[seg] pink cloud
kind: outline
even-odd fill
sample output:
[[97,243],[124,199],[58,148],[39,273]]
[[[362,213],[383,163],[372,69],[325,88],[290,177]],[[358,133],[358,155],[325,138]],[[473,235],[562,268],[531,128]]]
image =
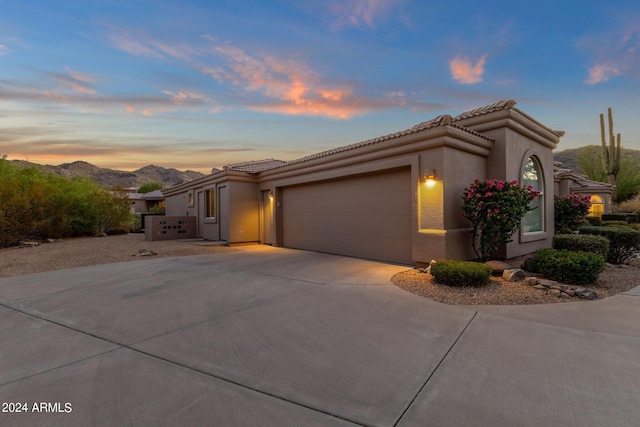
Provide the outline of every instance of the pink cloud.
[[261,93],[272,101],[252,104],[250,108],[266,112],[275,112],[293,115],[323,116],[342,119],[347,119],[366,110],[365,106],[348,105],[353,96],[352,89],[344,84],[338,87],[324,82],[310,69],[305,64],[289,59],[284,60],[268,55],[253,55],[227,43],[218,43],[213,46],[214,51],[225,60],[226,65],[202,69],[204,73],[219,81],[227,81],[248,91]]
[[607,34],[601,34],[596,37],[586,38],[580,42],[581,46],[593,57],[592,64],[588,69],[588,77],[584,83],[591,85],[602,83],[619,76],[640,77],[640,23],[634,21],[629,24],[616,27],[614,31]]
[[597,64],[594,66],[589,68],[589,77],[586,81],[586,84],[593,85],[607,81],[613,77],[620,75],[621,73],[619,69],[616,65],[608,64]]
[[338,28],[349,26],[357,27],[366,26],[375,29],[377,23],[387,20],[393,11],[394,7],[402,3],[402,0],[353,0],[349,1],[332,1],[327,5],[329,13],[335,18],[334,26]]
[[12,51],[5,45],[1,44],[0,45],[0,56],[6,55],[7,54]]
[[464,84],[473,84],[481,82],[485,71],[484,66],[486,62],[486,55],[483,55],[474,65],[468,57],[456,56],[450,63],[450,69],[453,79]]

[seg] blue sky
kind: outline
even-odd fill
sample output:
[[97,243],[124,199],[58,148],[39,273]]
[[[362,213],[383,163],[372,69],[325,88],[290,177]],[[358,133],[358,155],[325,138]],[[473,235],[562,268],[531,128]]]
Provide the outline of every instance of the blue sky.
[[286,160],[402,130],[441,114],[455,114],[505,99],[516,99],[518,107],[551,128],[567,132],[557,150],[600,143],[598,115],[613,107],[616,132],[622,133],[623,146],[640,150],[638,110],[640,99],[640,4],[639,0],[514,2],[510,1],[348,0],[196,1],[192,0],[0,1],[0,153],[7,153],[9,158],[56,164],[82,159],[103,167],[130,170],[149,164],[204,171],[230,163],[273,157]]

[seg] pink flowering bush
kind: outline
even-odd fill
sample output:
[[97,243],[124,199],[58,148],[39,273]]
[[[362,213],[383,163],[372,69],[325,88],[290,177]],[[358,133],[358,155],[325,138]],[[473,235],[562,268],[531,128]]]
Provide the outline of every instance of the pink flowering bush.
[[584,196],[577,194],[571,193],[565,196],[554,196],[554,208],[555,232],[557,233],[564,229],[575,230],[580,226],[588,223],[587,219],[591,205],[590,196]]
[[464,212],[464,217],[472,223],[472,246],[475,253],[481,261],[488,261],[501,244],[505,244],[512,241],[511,237],[520,226],[523,218],[528,211],[532,210],[529,205],[540,193],[530,186],[521,187],[517,181],[508,182],[492,179],[483,181],[476,180],[471,186],[464,191],[462,208]]

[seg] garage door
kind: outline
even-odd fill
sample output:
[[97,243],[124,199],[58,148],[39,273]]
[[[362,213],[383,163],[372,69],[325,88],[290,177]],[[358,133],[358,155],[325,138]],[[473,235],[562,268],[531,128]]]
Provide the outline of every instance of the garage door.
[[282,194],[283,221],[282,225],[284,246],[289,247],[399,263],[411,264],[412,260],[411,220],[412,216],[411,177],[410,169],[402,169],[374,175],[370,175],[284,188]]

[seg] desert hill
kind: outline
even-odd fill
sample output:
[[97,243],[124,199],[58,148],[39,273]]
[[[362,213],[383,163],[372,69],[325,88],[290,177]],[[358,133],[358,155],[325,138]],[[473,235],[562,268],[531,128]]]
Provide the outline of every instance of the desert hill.
[[[572,169],[580,173],[584,173],[580,169],[578,162],[577,155],[580,150],[587,149],[592,149],[597,155],[600,151],[602,146],[592,145],[587,146],[574,149],[567,149],[560,151],[554,153],[554,160],[562,163],[562,168]],[[632,156],[640,160],[640,150],[629,149],[622,146],[622,154]]]
[[71,163],[66,163],[55,166],[53,165],[42,165],[20,160],[12,160],[12,163],[28,167],[36,167],[55,174],[69,178],[78,177],[76,176],[89,178],[99,184],[111,187],[116,186],[121,186],[125,188],[138,187],[143,184],[150,181],[160,181],[167,187],[172,186],[185,181],[190,181],[205,176],[205,175],[199,172],[189,170],[185,171],[153,165],[149,165],[134,171],[123,171],[99,167],[84,161],[75,161]]

